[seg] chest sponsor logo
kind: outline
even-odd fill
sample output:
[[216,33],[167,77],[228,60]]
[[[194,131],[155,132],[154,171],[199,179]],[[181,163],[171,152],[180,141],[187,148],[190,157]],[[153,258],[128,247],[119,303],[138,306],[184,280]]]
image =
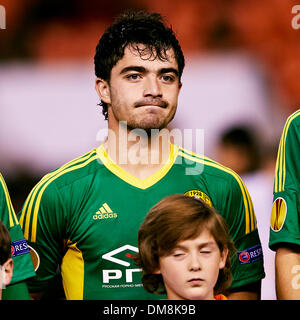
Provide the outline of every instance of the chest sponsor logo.
[[188,196],[202,199],[205,203],[212,207],[212,202],[209,196],[203,192],[199,190],[190,190],[186,192],[183,194]]
[[93,216],[94,221],[95,220],[110,219],[116,218],[118,217],[117,213],[113,212],[110,207],[109,207],[107,203],[104,203],[99,209]]
[[102,275],[103,283],[102,288],[114,289],[115,288],[141,287],[143,286],[141,282],[141,269],[134,266],[134,261],[138,252],[138,248],[127,244],[107,253],[102,256],[102,259],[112,262],[113,264],[112,268],[108,269],[102,269]]
[[272,208],[270,224],[273,231],[275,232],[279,232],[282,228],[284,224],[286,217],[287,211],[287,207],[286,203],[284,199],[280,197],[278,197],[274,202]]

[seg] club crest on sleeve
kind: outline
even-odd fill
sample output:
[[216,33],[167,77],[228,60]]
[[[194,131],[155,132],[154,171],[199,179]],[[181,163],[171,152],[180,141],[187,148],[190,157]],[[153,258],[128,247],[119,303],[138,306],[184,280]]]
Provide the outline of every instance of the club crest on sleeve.
[[286,202],[282,197],[278,197],[273,203],[270,223],[271,227],[274,232],[279,232],[282,228],[284,224],[286,217],[287,210],[287,206]]

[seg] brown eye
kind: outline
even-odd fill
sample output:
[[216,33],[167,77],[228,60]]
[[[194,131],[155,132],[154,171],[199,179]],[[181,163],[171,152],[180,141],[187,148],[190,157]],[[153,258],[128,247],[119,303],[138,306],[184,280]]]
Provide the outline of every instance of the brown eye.
[[174,80],[175,79],[171,76],[167,75],[163,75],[162,77],[163,81],[168,82],[173,82]]
[[127,79],[132,80],[136,80],[140,79],[140,75],[135,73],[136,74],[130,74],[126,76]]

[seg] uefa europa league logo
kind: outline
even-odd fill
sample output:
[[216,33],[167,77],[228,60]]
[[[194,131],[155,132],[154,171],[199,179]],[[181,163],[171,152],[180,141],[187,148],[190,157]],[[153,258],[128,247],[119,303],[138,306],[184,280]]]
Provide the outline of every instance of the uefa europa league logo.
[[6,11],[4,6],[0,5],[0,29],[6,29]]

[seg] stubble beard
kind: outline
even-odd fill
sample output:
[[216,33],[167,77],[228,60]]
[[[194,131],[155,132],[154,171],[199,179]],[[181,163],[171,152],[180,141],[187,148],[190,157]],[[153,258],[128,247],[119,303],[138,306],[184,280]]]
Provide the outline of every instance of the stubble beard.
[[149,137],[150,133],[151,135],[151,130],[157,129],[155,130],[160,130],[166,127],[168,123],[165,119],[162,119],[158,117],[160,116],[156,116],[155,119],[144,118],[139,121],[135,119],[129,120],[127,123],[128,128],[130,131],[136,129],[140,129],[145,130]]
[[[147,132],[147,133],[150,138],[151,130],[159,131],[167,127],[167,126],[173,119],[176,113],[177,105],[172,107],[166,102],[164,102],[164,107],[160,110],[151,111],[147,110],[141,110],[142,113],[138,112],[137,114],[133,113],[129,118],[127,122],[128,127],[130,130],[137,129],[141,129]],[[164,111],[169,109],[169,111],[167,112]],[[172,112],[172,114],[169,113]]]
[[[137,110],[137,108],[144,108],[137,105],[139,104],[137,103],[133,105],[133,109],[128,111],[127,118],[123,119],[119,113],[118,107],[112,108],[114,107],[110,106],[111,110],[111,116],[120,123],[125,122],[127,126],[128,132],[139,129],[144,130],[147,134],[150,139],[151,135],[151,130],[159,131],[167,127],[167,125],[171,122],[175,115],[177,107],[177,105],[172,107],[171,106],[173,114],[166,113],[164,112],[144,110],[142,109],[136,113],[131,110]],[[163,104],[163,111],[170,107],[169,103],[165,102]],[[122,105],[121,101],[115,101],[114,105],[118,106]]]
[[[175,115],[175,110],[170,119],[170,115],[166,115],[164,114],[162,115],[159,113],[131,114],[131,116],[126,119],[118,119],[119,124],[126,123],[127,128],[128,132],[130,132],[134,130],[142,130],[146,132],[149,138],[151,137],[151,133],[153,134],[152,130],[157,133],[159,131],[167,127],[167,125],[171,122]],[[118,118],[114,111],[112,110],[114,114],[115,119]]]

